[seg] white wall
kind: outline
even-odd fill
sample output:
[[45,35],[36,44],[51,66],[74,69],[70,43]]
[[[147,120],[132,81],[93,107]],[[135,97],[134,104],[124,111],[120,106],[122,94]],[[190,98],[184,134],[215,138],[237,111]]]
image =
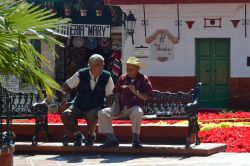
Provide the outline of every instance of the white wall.
[[[230,73],[231,77],[250,77],[250,67],[246,67],[247,56],[250,56],[250,26],[247,26],[247,38],[243,35],[245,34],[243,22],[240,21],[237,28],[234,28],[232,22],[229,20],[237,19],[241,20],[244,19],[244,4],[234,4],[179,4],[180,14],[180,19],[183,23],[180,27],[180,42],[174,46],[174,59],[164,62],[160,62],[147,59],[143,59],[144,62],[148,64],[148,67],[142,70],[143,73],[152,76],[195,76],[195,38],[231,38],[231,58]],[[147,36],[152,35],[157,29],[168,29],[173,35],[178,36],[177,26],[175,24],[175,20],[177,20],[177,5],[173,4],[169,5],[146,5],[146,18],[148,21],[147,32]],[[144,26],[140,24],[143,19],[143,10],[142,5],[127,5],[121,7],[126,14],[131,10],[137,20],[137,22],[134,36],[135,42],[134,48],[143,45],[144,46],[150,46],[145,43],[144,30]],[[222,18],[222,28],[204,28],[204,18]],[[123,59],[125,59],[133,53],[133,46],[131,43],[131,38],[125,38],[124,41]],[[187,25],[184,21],[196,21],[193,25],[192,29],[188,29]],[[247,18],[250,19],[250,4],[247,4]]]
[[45,56],[49,63],[49,67],[43,66],[42,67],[43,71],[44,71],[53,78],[55,78],[55,58],[50,51],[49,47],[48,46],[45,42],[41,41],[41,54]]

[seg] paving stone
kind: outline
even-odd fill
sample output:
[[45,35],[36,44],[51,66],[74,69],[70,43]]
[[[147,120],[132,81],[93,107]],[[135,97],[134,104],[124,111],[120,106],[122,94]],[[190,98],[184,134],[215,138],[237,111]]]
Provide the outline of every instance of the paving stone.
[[14,166],[59,166],[72,166],[87,165],[91,166],[95,165],[96,166],[100,165],[119,166],[249,166],[250,160],[250,153],[218,153],[216,154],[205,157],[197,156],[171,156],[163,155],[159,156],[147,155],[132,155],[128,154],[124,155],[114,154],[104,154],[100,155],[86,154],[75,154],[53,155],[14,155]]

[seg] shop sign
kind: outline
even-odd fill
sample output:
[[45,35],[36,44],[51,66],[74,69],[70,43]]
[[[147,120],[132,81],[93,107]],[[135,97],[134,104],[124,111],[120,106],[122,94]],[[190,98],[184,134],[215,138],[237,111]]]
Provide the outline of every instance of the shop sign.
[[66,25],[62,25],[57,31],[58,33],[69,36],[75,36],[92,37],[105,37],[109,38],[110,37],[111,29],[110,25],[106,25],[88,24],[64,24]]
[[139,47],[135,47],[134,51],[136,52],[134,53],[137,58],[148,58],[150,54],[150,49],[147,47],[141,46]]
[[157,36],[156,40],[153,41],[150,45],[150,59],[152,60],[156,60],[162,62],[169,60],[172,60],[174,57],[174,46],[173,42],[168,39],[165,34],[160,34],[162,35]]

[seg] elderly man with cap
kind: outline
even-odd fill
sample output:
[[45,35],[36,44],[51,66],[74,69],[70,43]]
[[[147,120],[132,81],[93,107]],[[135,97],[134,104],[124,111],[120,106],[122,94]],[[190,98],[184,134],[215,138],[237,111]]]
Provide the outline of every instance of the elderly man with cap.
[[[61,119],[66,129],[67,133],[64,139],[67,139],[67,134],[72,134],[75,136],[74,145],[76,146],[80,146],[85,138],[81,132],[78,128],[77,121],[77,117],[84,117],[86,120],[88,128],[88,136],[85,142],[85,146],[92,146],[96,138],[95,132],[97,123],[97,113],[104,108],[105,104],[104,102],[106,96],[106,104],[108,100],[109,102],[114,86],[113,81],[108,71],[103,70],[104,62],[104,58],[98,54],[94,54],[89,58],[88,65],[90,67],[80,69],[70,78],[65,82],[63,86],[63,90],[62,101],[59,108],[59,111],[62,112]],[[70,91],[77,87],[77,94],[74,100],[73,105],[66,109],[66,96]]]
[[140,68],[146,66],[137,58],[133,57],[129,57],[127,61],[127,70],[126,68],[127,73],[121,76],[114,87],[113,92],[117,98],[115,104],[110,108],[106,108],[98,112],[98,118],[99,128],[98,126],[99,133],[103,133],[108,137],[105,143],[100,146],[105,148],[110,147],[114,147],[119,145],[118,141],[114,134],[112,126],[112,120],[116,118],[125,117],[123,118],[129,117],[131,121],[133,138],[132,139],[132,147],[137,148],[141,148],[142,146],[139,139],[141,124],[143,113],[142,106],[143,108],[144,103],[147,99],[152,93],[152,86],[147,76],[144,75],[139,72]]

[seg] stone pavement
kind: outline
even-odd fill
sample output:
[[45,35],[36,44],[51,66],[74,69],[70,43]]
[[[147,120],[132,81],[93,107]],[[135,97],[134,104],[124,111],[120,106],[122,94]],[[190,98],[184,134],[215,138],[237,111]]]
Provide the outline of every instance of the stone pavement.
[[82,155],[78,153],[79,154],[73,154],[51,155],[31,155],[33,154],[20,155],[14,154],[14,166],[70,166],[87,165],[96,166],[100,165],[121,166],[250,166],[250,153],[222,153],[218,153],[210,156],[205,157],[189,156],[168,156],[164,155],[160,156],[140,155],[132,155],[126,154],[128,155],[106,154],[86,154]]

